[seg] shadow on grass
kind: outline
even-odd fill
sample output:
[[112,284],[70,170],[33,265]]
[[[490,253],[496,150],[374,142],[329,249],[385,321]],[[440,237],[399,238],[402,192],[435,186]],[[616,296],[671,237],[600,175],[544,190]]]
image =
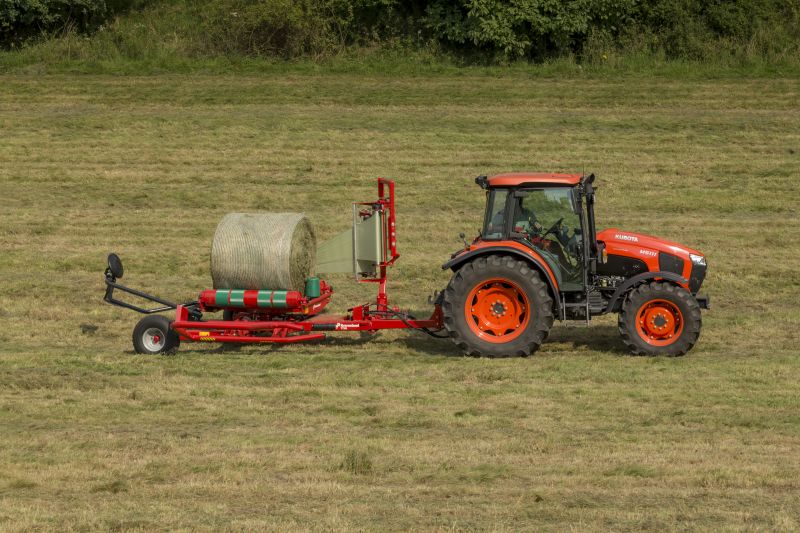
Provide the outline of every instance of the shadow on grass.
[[[328,336],[323,339],[288,343],[220,343],[211,346],[205,345],[205,349],[200,347],[203,343],[184,341],[175,353],[169,354],[164,354],[165,358],[178,354],[209,355],[223,355],[240,353],[244,348],[257,349],[257,355],[267,355],[280,352],[291,346],[326,347],[361,347],[376,339],[376,335],[365,333],[358,336],[351,335],[333,336]],[[133,350],[129,350],[127,354],[136,355]]]
[[596,351],[608,352],[623,356],[629,354],[623,343],[615,326],[606,325],[576,326],[566,326],[560,325],[553,328],[548,339],[544,345],[544,350],[548,344],[559,343],[571,345],[576,349],[588,349]]
[[[367,347],[380,339],[379,333],[375,334],[364,332],[360,335],[330,335],[323,339],[311,341],[304,341],[293,343],[246,343],[242,344],[230,343],[220,343],[215,346],[204,345],[193,342],[184,342],[174,353],[161,355],[167,357],[185,354],[214,356],[241,353],[245,348],[257,349],[257,355],[268,355],[284,351],[291,346],[317,347],[321,349],[330,348],[356,348]],[[408,331],[390,342],[405,346],[409,350],[427,355],[460,357],[462,355],[459,349],[447,339],[434,338],[420,332]],[[126,355],[138,356],[133,350],[126,350]],[[247,354],[255,354],[252,350]]]
[[[324,339],[291,343],[250,343],[246,344],[222,343],[212,346],[204,345],[200,343],[184,342],[177,351],[163,356],[168,357],[178,354],[207,355],[223,355],[240,353],[244,348],[258,346],[258,354],[267,355],[284,351],[288,346],[329,347],[333,348],[364,347],[379,339],[379,333],[375,334],[364,332],[359,335],[329,335]],[[549,345],[559,344],[570,346],[577,351],[588,350],[612,353],[618,355],[629,355],[620,338],[616,326],[597,325],[588,327],[578,326],[565,326],[556,324],[551,330],[550,335],[539,351],[547,353]],[[393,341],[411,351],[431,356],[462,357],[462,351],[448,338],[434,338],[422,332],[408,331],[400,335]],[[138,355],[132,350],[127,350],[125,354],[133,356]]]
[[428,355],[435,356],[462,357],[463,355],[459,348],[448,338],[435,338],[423,332],[419,332],[411,331],[396,340],[408,349]]
[[[556,343],[571,346],[576,351],[588,350],[611,353],[617,355],[629,355],[619,336],[617,328],[613,326],[595,325],[588,327],[555,325],[551,330],[550,335],[540,349],[540,354],[548,352],[548,346]],[[436,355],[454,357],[462,357],[463,355],[460,349],[448,339],[432,338],[422,333],[411,333],[396,340],[411,350],[431,355]]]
[[[622,342],[616,327],[607,325],[577,326],[565,326],[559,323],[552,328],[548,338],[538,351],[543,354],[547,353],[549,345],[557,344],[566,345],[577,351],[581,351],[587,349],[598,352],[606,352],[622,356],[630,355]],[[422,334],[415,334],[398,340],[410,349],[434,355],[442,355],[458,357],[462,356],[461,351],[448,339],[434,339]]]

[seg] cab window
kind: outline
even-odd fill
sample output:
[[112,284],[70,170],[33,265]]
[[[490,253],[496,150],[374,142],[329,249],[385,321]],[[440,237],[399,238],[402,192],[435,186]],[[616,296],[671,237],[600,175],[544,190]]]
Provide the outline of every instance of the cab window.
[[508,191],[503,189],[498,189],[489,191],[488,196],[486,216],[483,234],[483,239],[499,239],[503,238],[506,222],[505,214]]

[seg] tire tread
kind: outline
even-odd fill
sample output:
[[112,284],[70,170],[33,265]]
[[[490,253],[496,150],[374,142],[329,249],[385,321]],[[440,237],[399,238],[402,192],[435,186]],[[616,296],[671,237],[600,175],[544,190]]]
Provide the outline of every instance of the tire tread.
[[[652,281],[633,288],[624,301],[619,314],[618,323],[618,330],[624,344],[633,355],[663,355],[673,357],[683,356],[695,345],[699,338],[702,325],[702,319],[699,305],[694,297],[686,290],[669,282],[657,281]],[[675,301],[689,312],[681,311],[684,316],[684,329],[679,340],[670,345],[662,347],[651,346],[641,342],[635,331],[635,317],[639,308],[649,300],[661,297]]]
[[[465,355],[473,356],[506,357],[514,356],[527,357],[536,351],[547,337],[554,321],[553,302],[546,285],[542,280],[538,271],[529,267],[527,263],[505,255],[490,255],[477,258],[455,272],[444,292],[443,305],[445,327],[454,343],[460,348]],[[531,308],[537,300],[539,303],[533,311],[533,323],[529,323],[528,330],[519,337],[509,342],[512,346],[508,352],[497,350],[488,350],[480,346],[480,342],[468,328],[462,328],[456,318],[458,313],[463,313],[463,308],[457,304],[460,295],[471,290],[470,281],[473,277],[477,283],[481,277],[486,277],[486,270],[503,270],[512,272],[526,279],[529,285],[533,286],[535,293],[528,295]]]

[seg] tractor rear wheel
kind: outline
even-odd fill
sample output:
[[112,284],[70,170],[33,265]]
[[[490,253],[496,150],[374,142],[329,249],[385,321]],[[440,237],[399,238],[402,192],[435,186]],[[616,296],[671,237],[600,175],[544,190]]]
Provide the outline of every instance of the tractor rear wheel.
[[619,313],[618,326],[623,342],[634,355],[651,355],[682,356],[691,349],[699,338],[701,327],[701,316],[699,304],[689,292],[679,286],[665,282],[654,281],[640,285],[632,290],[626,298]]
[[133,334],[133,345],[136,353],[152,355],[162,353],[170,353],[177,349],[180,343],[180,339],[177,333],[171,329],[171,323],[166,317],[159,315],[149,315],[140,320],[134,329]]
[[508,256],[491,255],[478,258],[461,267],[453,276],[444,292],[443,302],[444,324],[451,338],[467,355],[495,357],[527,356],[536,351],[547,336],[554,319],[552,308],[553,303],[546,285],[541,279],[538,272],[530,267],[527,263]]

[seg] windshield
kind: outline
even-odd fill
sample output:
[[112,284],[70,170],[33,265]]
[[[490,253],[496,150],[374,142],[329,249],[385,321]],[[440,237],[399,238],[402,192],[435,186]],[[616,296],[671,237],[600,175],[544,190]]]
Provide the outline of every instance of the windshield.
[[551,229],[556,230],[567,230],[575,228],[580,229],[580,218],[578,209],[574,202],[571,187],[519,191],[524,196],[515,198],[514,221],[512,231],[528,233],[541,232]]

